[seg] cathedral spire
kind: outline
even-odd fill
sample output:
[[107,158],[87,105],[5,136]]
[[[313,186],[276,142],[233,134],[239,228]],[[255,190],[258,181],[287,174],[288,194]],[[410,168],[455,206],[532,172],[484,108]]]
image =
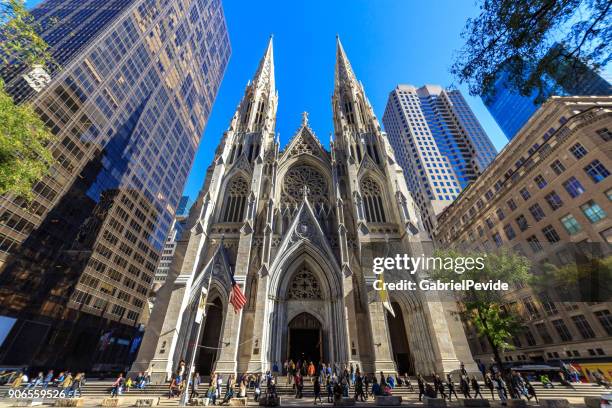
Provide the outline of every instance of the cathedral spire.
[[338,88],[347,83],[357,83],[356,78],[351,66],[350,62],[345,52],[339,37],[338,35],[336,38],[336,54],[335,77],[335,87]]
[[259,86],[267,87],[269,91],[274,92],[275,90],[274,62],[273,49],[273,36],[271,35],[264,55],[260,61],[258,68],[253,79],[253,83],[255,87],[261,87]]
[[266,50],[251,81],[247,84],[244,95],[237,109],[230,127],[241,134],[262,131],[273,140],[277,105],[277,94],[275,84],[273,46],[273,38],[270,36]]

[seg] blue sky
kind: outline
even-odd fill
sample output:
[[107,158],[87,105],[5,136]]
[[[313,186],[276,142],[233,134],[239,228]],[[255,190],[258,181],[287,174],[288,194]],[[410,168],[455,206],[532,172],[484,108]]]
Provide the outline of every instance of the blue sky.
[[[201,187],[206,168],[211,161],[217,144],[243,94],[245,85],[254,73],[266,46],[269,35],[274,34],[274,47],[276,83],[279,94],[277,128],[283,145],[291,138],[299,126],[301,112],[308,110],[311,126],[324,145],[328,144],[329,134],[333,130],[331,104],[335,55],[335,35],[339,35],[356,74],[363,84],[377,115],[381,120],[389,92],[399,83],[407,83],[419,86],[424,84],[457,85],[449,73],[454,51],[462,45],[460,34],[467,18],[478,15],[478,8],[473,0],[423,1],[414,0],[288,1],[253,1],[223,0],[232,48],[232,54],[184,193],[194,199]],[[464,87],[459,87],[498,150],[506,144],[507,140],[479,98],[470,97]]]
[[[264,51],[270,34],[274,35],[276,83],[279,94],[277,128],[283,145],[291,138],[300,124],[301,112],[308,111],[311,126],[324,145],[328,145],[332,125],[331,97],[333,85],[336,33],[340,36],[357,77],[362,81],[377,115],[381,120],[389,93],[399,82],[420,86],[424,84],[457,85],[449,73],[454,51],[462,46],[460,35],[467,18],[478,15],[476,0],[312,0],[306,1],[256,0],[252,1],[222,0],[224,7],[232,48],[232,55],[185,188],[185,193],[194,199],[201,188],[206,169],[212,160],[215,149],[241,98],[247,81],[251,78]],[[464,87],[459,87],[498,150],[506,144],[507,140],[479,98],[470,97]],[[28,6],[34,6],[39,0],[28,0]]]

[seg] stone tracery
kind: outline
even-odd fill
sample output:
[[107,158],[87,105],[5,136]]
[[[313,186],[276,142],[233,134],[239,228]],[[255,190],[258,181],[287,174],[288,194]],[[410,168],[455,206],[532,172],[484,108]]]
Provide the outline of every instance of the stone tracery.
[[308,199],[313,203],[328,203],[328,192],[327,183],[323,175],[313,167],[304,165],[300,165],[292,168],[288,171],[284,178],[282,194],[282,201],[285,203],[300,203],[304,194],[304,186],[308,187]]
[[289,285],[287,297],[288,299],[299,300],[320,300],[323,298],[321,288],[315,275],[307,268],[303,268],[294,275]]

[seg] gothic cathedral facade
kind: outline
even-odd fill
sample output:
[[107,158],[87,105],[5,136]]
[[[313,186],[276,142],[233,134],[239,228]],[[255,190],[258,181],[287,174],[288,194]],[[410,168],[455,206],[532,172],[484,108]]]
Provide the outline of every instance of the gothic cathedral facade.
[[[168,279],[158,295],[133,371],[152,370],[154,379],[166,379],[182,358],[193,363],[194,370],[205,376],[214,371],[222,373],[264,372],[288,359],[309,359],[343,367],[353,362],[365,372],[445,373],[458,369],[462,361],[470,372],[477,372],[460,320],[453,314],[454,302],[442,302],[435,294],[412,292],[388,292],[395,317],[387,311],[373,287],[376,276],[372,271],[373,257],[392,252],[417,256],[431,252],[431,241],[425,230],[393,151],[338,39],[337,43],[334,92],[332,99],[334,134],[326,151],[309,125],[306,113],[299,129],[284,149],[274,134],[278,96],[275,85],[272,39],[241,101],[207,171],[204,186],[189,215],[189,228],[179,242]],[[228,300],[234,283],[240,286],[248,301],[237,313]]]

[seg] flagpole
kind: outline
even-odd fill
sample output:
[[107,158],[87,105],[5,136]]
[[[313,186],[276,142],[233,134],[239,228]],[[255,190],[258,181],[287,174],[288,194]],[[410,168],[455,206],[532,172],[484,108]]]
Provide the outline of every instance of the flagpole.
[[[380,275],[380,279],[382,286],[381,291],[380,289],[379,297],[382,302],[383,307],[395,318],[395,313],[391,304],[389,296],[387,290],[385,286],[385,281],[384,279],[385,271],[383,270]],[[385,233],[385,258],[389,257],[389,240],[388,235],[389,234]]]
[[[186,385],[181,398],[181,406],[186,406],[188,401],[189,391],[189,383],[192,378],[192,369],[193,369],[200,339],[203,317],[198,323],[196,318],[197,316],[202,294],[200,293],[198,300],[198,308],[196,308],[195,315],[188,332],[190,338],[193,331],[194,325],[197,325],[195,341],[191,347],[190,346],[189,340],[187,346],[188,346],[187,350],[191,352],[185,371],[187,376],[186,381]],[[208,282],[206,295],[207,297],[210,290],[210,285],[213,273],[211,269]],[[204,302],[204,315],[206,315],[205,310],[207,302]]]

